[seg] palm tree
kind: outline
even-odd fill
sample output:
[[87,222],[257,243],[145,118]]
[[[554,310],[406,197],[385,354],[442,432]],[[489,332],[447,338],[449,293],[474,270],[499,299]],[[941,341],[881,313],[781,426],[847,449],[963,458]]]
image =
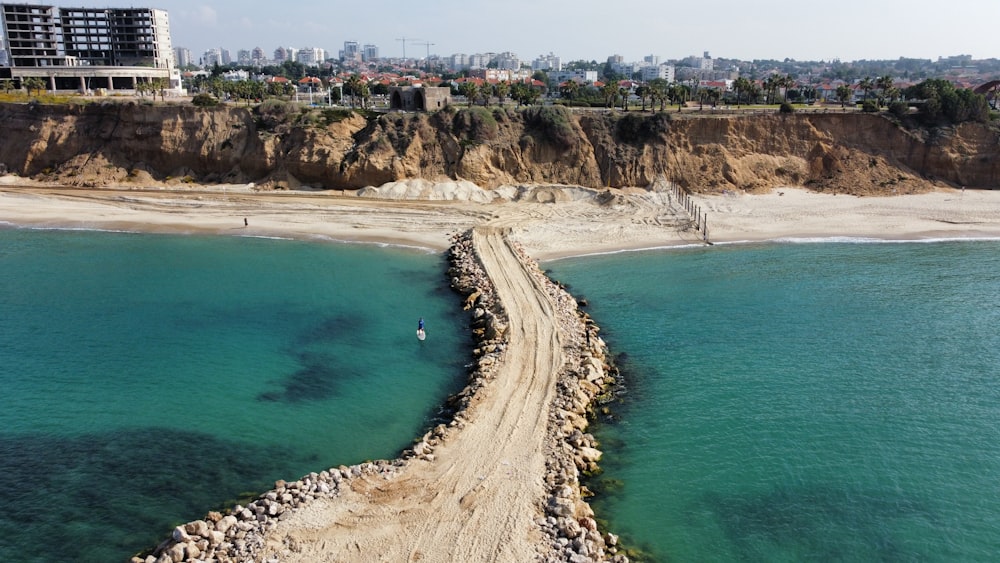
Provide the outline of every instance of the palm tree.
[[781,78],[781,82],[780,87],[783,88],[783,102],[787,102],[787,98],[788,90],[796,86],[796,80],[790,75],[786,75]]
[[345,84],[351,95],[351,107],[355,108],[357,104],[357,99],[360,93],[362,81],[359,74],[353,74],[348,79]]
[[706,91],[708,91],[708,95],[711,102],[713,108],[715,108],[722,97],[722,91],[718,88],[710,88]]
[[664,104],[667,98],[667,94],[669,86],[666,80],[662,78],[655,78],[648,83],[649,93],[651,100],[651,104],[654,108],[658,101],[660,106],[660,111],[664,111]]
[[461,93],[466,97],[469,107],[472,106],[479,93],[479,89],[476,83],[469,80],[461,84],[460,89]]
[[369,103],[371,96],[371,91],[369,85],[367,81],[362,80],[359,85],[357,94],[361,99],[361,105],[362,109],[368,109]]
[[869,92],[875,87],[875,83],[870,77],[866,77],[860,81],[859,86],[864,92],[863,101],[866,103]]
[[853,96],[853,92],[851,88],[846,84],[842,84],[837,87],[836,92],[836,96],[839,102],[840,101],[843,108],[848,100]]
[[772,75],[767,77],[763,82],[763,89],[765,96],[765,104],[773,103],[773,95],[777,88],[777,84],[780,79],[776,76]]
[[505,98],[509,95],[510,89],[510,83],[507,81],[503,81],[498,83],[494,86],[494,90],[499,101],[499,105],[503,105]]
[[601,87],[601,92],[604,98],[605,106],[607,108],[611,108],[615,105],[616,97],[618,94],[618,86],[616,81],[610,80]]
[[888,97],[888,93],[893,87],[893,78],[889,75],[884,75],[875,80],[875,85],[879,90],[878,106],[884,105],[884,100]]
[[560,97],[571,100],[575,99],[579,93],[580,87],[579,83],[572,79],[570,79],[560,85]]
[[675,83],[669,87],[667,94],[672,103],[676,103],[678,106],[678,112],[680,112],[683,104],[686,102],[690,94],[690,87],[683,84]]
[[901,92],[899,88],[893,86],[886,89],[885,95],[889,102],[893,102],[901,98]]
[[736,102],[737,108],[740,108],[741,94],[749,92],[751,85],[750,81],[746,78],[741,76],[734,80],[733,84],[733,88],[736,94]]
[[645,85],[641,85],[636,88],[635,93],[640,99],[642,104],[642,111],[645,112],[646,103],[646,99],[649,94],[649,87]]
[[165,92],[169,84],[168,80],[162,77],[154,79],[151,85],[153,96],[154,102],[157,93],[160,93],[161,101],[165,101]]

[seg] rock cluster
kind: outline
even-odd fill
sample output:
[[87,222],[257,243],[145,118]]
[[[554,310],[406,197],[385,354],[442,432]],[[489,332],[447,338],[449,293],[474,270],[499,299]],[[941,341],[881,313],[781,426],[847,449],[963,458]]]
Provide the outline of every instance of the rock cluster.
[[264,534],[295,509],[318,497],[336,497],[347,482],[363,475],[379,475],[388,477],[396,472],[404,462],[379,460],[375,462],[334,468],[317,473],[313,472],[294,482],[277,481],[274,488],[245,506],[235,505],[224,514],[210,511],[204,520],[196,520],[175,528],[170,537],[158,546],[151,555],[132,557],[132,563],[223,562],[257,561],[264,546]]
[[[354,478],[375,476],[390,479],[413,458],[433,461],[435,447],[448,438],[449,433],[465,424],[463,414],[474,402],[478,392],[494,378],[507,342],[508,319],[490,280],[475,253],[470,232],[454,235],[449,253],[450,265],[448,272],[453,289],[465,296],[464,309],[472,311],[472,329],[477,341],[467,387],[446,401],[453,413],[452,422],[431,429],[395,460],[382,460],[347,467],[343,466],[309,474],[294,482],[277,481],[274,488],[245,506],[235,505],[224,514],[211,511],[205,518],[176,527],[171,535],[148,555],[132,557],[131,563],[225,562],[263,561],[265,557],[265,534],[287,515],[318,497],[337,497]],[[556,303],[558,318],[565,337],[564,349],[573,354],[558,382],[558,395],[550,413],[547,437],[547,465],[545,479],[549,495],[535,525],[547,540],[539,548],[539,561],[603,562],[628,563],[626,556],[618,552],[616,535],[600,533],[592,510],[583,498],[590,493],[580,483],[581,473],[596,471],[601,454],[592,435],[584,433],[593,400],[614,383],[613,370],[605,361],[608,356],[604,342],[597,335],[598,329],[579,309],[575,300],[562,288],[548,278],[522,249],[518,249],[522,261],[532,266],[534,274]]]
[[519,246],[515,246],[522,262],[533,266],[532,273],[547,292],[555,305],[567,361],[557,383],[557,395],[549,414],[545,480],[549,495],[545,507],[545,514],[535,522],[549,539],[548,544],[540,547],[540,560],[547,562],[568,561],[576,563],[611,561],[615,563],[628,563],[627,555],[619,552],[618,537],[611,533],[602,533],[599,529],[592,509],[585,499],[592,494],[580,481],[581,475],[599,472],[598,462],[602,454],[594,437],[586,432],[595,402],[616,384],[617,372],[608,362],[609,354],[606,344],[598,335],[599,329],[584,312],[580,311],[578,303],[564,288],[546,276],[534,261]]

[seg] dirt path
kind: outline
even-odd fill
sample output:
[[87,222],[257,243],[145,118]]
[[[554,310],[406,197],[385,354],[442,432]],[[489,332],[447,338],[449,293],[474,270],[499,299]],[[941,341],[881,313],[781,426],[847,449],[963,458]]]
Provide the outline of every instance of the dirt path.
[[555,393],[555,381],[564,360],[552,302],[518,257],[501,228],[479,227],[472,233],[475,247],[509,317],[509,342],[499,371],[466,414],[462,430],[435,449],[433,461],[414,460],[398,475],[389,480],[376,476],[356,479],[352,488],[336,499],[317,501],[282,521],[269,536],[268,553],[278,555],[283,562],[354,561],[466,561],[534,561],[540,540],[532,522],[543,513],[545,464],[544,445],[549,408]]

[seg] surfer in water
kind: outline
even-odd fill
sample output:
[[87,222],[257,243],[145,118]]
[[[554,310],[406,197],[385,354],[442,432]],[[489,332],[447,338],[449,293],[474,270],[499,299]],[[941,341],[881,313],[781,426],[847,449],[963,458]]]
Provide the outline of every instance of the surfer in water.
[[422,340],[425,338],[424,325],[424,321],[422,317],[418,319],[418,328],[417,333],[418,339]]

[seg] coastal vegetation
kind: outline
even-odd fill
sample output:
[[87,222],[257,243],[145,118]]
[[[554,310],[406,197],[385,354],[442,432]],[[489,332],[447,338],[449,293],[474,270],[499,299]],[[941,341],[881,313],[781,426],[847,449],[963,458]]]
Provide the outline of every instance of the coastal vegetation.
[[523,113],[526,132],[537,135],[558,146],[566,148],[572,146],[579,137],[572,124],[573,120],[569,110],[562,106],[542,106],[525,109]]

